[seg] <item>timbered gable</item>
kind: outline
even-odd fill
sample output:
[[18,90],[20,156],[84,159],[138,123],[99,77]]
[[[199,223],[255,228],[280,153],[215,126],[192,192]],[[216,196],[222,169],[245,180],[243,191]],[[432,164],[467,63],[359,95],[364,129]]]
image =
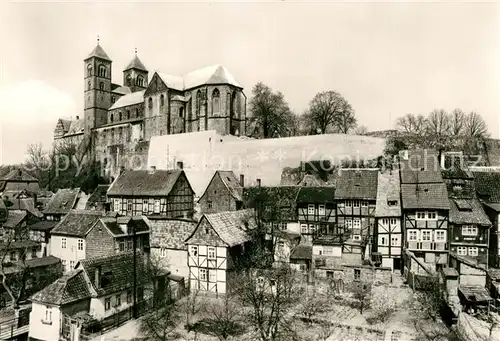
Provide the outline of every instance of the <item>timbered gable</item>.
[[203,216],[194,232],[193,233],[186,242],[189,245],[207,245],[219,247],[227,247],[227,245],[216,232],[205,216]]

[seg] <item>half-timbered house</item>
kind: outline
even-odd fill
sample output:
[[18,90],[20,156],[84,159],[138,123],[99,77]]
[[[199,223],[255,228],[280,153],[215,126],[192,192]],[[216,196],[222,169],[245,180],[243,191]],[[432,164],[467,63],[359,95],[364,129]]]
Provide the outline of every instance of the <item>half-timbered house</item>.
[[449,219],[449,232],[450,252],[459,256],[467,257],[481,264],[488,264],[488,258],[489,234],[491,223],[475,193],[473,174],[462,164],[456,163],[450,167],[446,167],[442,172],[443,179],[446,184],[450,204]]
[[337,234],[347,237],[344,244],[344,248],[343,252],[356,252],[352,248],[359,248],[363,254],[370,253],[375,217],[375,210],[377,194],[378,169],[356,169],[340,169],[339,172],[335,194],[335,198],[337,206],[337,223],[338,229]]
[[227,171],[217,170],[214,174],[205,191],[198,201],[201,213],[213,213],[237,210],[242,209],[243,203],[242,194],[243,196],[244,176],[240,174],[240,180],[237,179],[233,171]]
[[186,241],[188,248],[189,281],[191,290],[196,289],[216,293],[225,293],[229,291],[228,281],[232,271],[240,258],[249,248],[251,239],[247,232],[256,226],[254,210],[240,210],[238,211],[232,211],[208,214],[203,215],[196,228]]
[[153,166],[151,170],[144,170],[124,171],[111,185],[107,193],[108,199],[112,203],[111,207],[112,211],[125,215],[136,216],[140,215],[151,216],[163,216],[167,218],[192,218],[194,211],[194,192],[183,170],[156,170]]
[[401,193],[403,217],[404,240],[404,249],[410,251],[433,272],[443,267],[448,263],[448,222],[449,204],[446,186],[443,181],[437,153],[426,150],[419,150],[407,155],[400,160]]
[[380,256],[382,266],[394,269],[401,269],[402,241],[401,216],[400,187],[399,171],[395,170],[387,170],[378,173],[378,179],[377,197],[375,215],[375,224],[372,251]]
[[318,235],[327,234],[336,234],[336,228],[335,187],[302,187],[298,192],[296,200],[298,221],[300,225],[302,238],[301,241],[312,243],[313,238]]

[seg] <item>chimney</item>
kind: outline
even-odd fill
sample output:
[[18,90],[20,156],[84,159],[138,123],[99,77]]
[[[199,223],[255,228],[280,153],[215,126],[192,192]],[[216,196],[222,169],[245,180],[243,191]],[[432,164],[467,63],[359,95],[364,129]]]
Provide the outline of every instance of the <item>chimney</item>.
[[100,288],[101,284],[101,268],[102,267],[98,266],[95,271],[95,278],[94,283],[96,288]]
[[180,170],[184,169],[183,168],[183,162],[182,161],[178,161],[177,164],[177,168]]
[[240,183],[241,187],[244,187],[244,174],[240,174]]
[[156,169],[156,166],[151,166],[150,168],[150,172],[148,173],[152,174],[155,173]]
[[261,180],[259,177],[257,180],[257,187],[261,187]]

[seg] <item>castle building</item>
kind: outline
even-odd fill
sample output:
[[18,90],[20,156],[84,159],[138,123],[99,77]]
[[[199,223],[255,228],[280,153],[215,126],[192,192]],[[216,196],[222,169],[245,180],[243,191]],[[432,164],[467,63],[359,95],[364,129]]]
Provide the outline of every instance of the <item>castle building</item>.
[[54,144],[58,145],[69,142],[77,144],[80,150],[90,151],[93,158],[102,161],[109,157],[119,164],[119,155],[130,155],[131,150],[138,149],[136,145],[149,140],[154,136],[200,131],[213,130],[222,135],[245,135],[246,97],[242,88],[224,66],[216,65],[200,69],[179,77],[155,71],[151,74],[136,54],[123,71],[123,86],[112,81],[112,61],[98,41],[97,45],[84,60],[84,116],[75,120],[59,119],[54,132]]

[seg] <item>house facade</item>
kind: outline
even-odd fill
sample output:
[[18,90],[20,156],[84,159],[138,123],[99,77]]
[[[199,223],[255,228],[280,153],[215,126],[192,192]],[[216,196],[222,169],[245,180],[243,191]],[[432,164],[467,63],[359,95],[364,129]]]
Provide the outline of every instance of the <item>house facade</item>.
[[488,257],[489,239],[491,223],[476,195],[473,175],[464,165],[456,164],[454,166],[442,170],[442,175],[447,188],[450,206],[449,217],[449,234],[450,252],[463,257],[467,257],[479,264],[488,265]]
[[233,171],[227,171],[218,170],[214,174],[205,191],[200,198],[198,202],[200,206],[200,210],[202,214],[209,213],[213,213],[238,210],[243,208],[243,199],[242,199],[244,183],[244,176],[240,174],[240,179],[238,180]]
[[359,248],[363,254],[368,255],[371,253],[371,240],[375,223],[375,210],[377,194],[378,169],[340,169],[335,194],[337,217],[337,235],[342,235],[345,241],[343,252],[357,252],[352,249]]
[[249,209],[245,210],[223,212],[203,215],[196,228],[186,241],[188,249],[189,283],[191,289],[223,294],[231,290],[228,283],[231,273],[239,259],[245,252],[248,249],[250,238],[247,231],[255,227],[255,212]]
[[446,186],[443,181],[439,162],[435,151],[419,150],[400,160],[401,193],[402,203],[404,238],[404,244],[403,248],[413,253],[417,259],[429,269],[434,272],[448,264],[449,243],[448,238],[448,218],[450,207],[448,199]]
[[402,251],[403,233],[401,225],[401,217],[400,182],[398,170],[388,170],[379,172],[378,177],[378,182],[377,197],[375,215],[375,224],[373,240],[372,252],[380,254],[381,260],[380,266],[389,267],[392,269],[402,269]]
[[67,271],[74,269],[76,264],[81,260],[97,257],[109,256],[114,254],[128,252],[134,249],[134,243],[137,250],[144,250],[144,248],[149,246],[149,235],[150,225],[149,220],[145,217],[116,217],[106,216],[96,211],[72,211],[65,216],[51,232],[51,241],[50,249],[53,256],[60,258],[64,269]]
[[[86,321],[105,321],[119,316],[123,321],[132,318],[130,308],[135,304],[141,306],[143,301],[158,300],[164,298],[168,289],[167,274],[154,278],[146,275],[147,263],[147,257],[140,252],[136,257],[134,266],[134,258],[131,252],[121,254],[84,260],[78,263],[75,269],[67,273],[53,283],[32,296],[32,309],[30,316],[29,336],[31,340],[53,341],[64,337],[68,338],[72,333],[79,332],[78,328],[70,329],[83,324],[81,318],[87,316]],[[133,267],[137,271],[135,275],[136,290],[134,291],[134,276]]]
[[26,172],[20,169],[13,169],[6,175],[0,179],[0,194],[8,191],[15,192],[20,192],[26,190],[32,193],[38,193],[40,189],[38,179],[37,179]]
[[192,218],[194,211],[194,193],[183,170],[157,170],[153,168],[150,170],[124,171],[111,185],[107,193],[108,198],[111,204],[111,210],[122,215],[135,216],[162,216],[168,218]]
[[298,193],[296,200],[298,222],[300,225],[300,232],[302,237],[302,241],[312,245],[312,240],[318,235],[328,234],[328,235],[337,233],[336,224],[336,214],[335,191],[335,187],[301,187]]
[[192,234],[196,227],[197,222],[186,219],[167,219],[150,217],[151,226],[150,241],[151,258],[155,260],[162,269],[169,270],[172,275],[183,277],[183,280],[187,281],[189,277],[188,254],[188,247],[185,242],[188,237]]

